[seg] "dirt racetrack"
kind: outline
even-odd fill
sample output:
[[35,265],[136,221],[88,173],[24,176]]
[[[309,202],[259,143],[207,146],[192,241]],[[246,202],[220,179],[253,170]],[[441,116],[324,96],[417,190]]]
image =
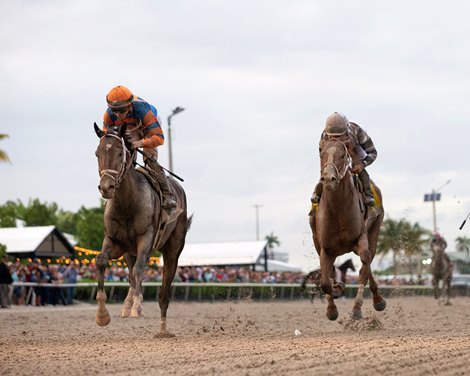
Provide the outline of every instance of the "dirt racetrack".
[[[470,298],[454,298],[451,306],[445,306],[428,297],[388,298],[387,310],[379,313],[373,312],[370,298],[365,300],[363,310],[365,318],[361,321],[350,321],[348,314],[352,307],[352,300],[338,300],[339,318],[336,322],[329,322],[325,317],[326,304],[317,300],[312,304],[308,301],[272,301],[266,302],[234,301],[210,303],[170,303],[168,327],[177,337],[168,339],[154,339],[159,323],[159,308],[155,302],[144,302],[144,319],[123,319],[118,316],[121,305],[108,305],[113,321],[106,327],[98,327],[94,320],[96,306],[83,303],[70,307],[14,307],[0,311],[0,375],[9,375],[223,375],[462,375],[470,373]],[[294,336],[295,329],[301,331],[300,335]]]

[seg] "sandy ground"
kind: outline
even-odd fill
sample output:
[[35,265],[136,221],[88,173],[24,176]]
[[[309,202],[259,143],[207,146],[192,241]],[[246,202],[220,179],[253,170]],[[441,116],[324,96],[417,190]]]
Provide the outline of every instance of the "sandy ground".
[[[83,303],[70,307],[14,307],[0,311],[0,375],[103,375],[376,375],[462,375],[470,373],[470,298],[454,298],[452,306],[445,306],[428,297],[410,298],[388,298],[386,311],[378,313],[373,311],[370,298],[365,300],[363,310],[365,319],[353,322],[348,315],[352,307],[352,300],[340,299],[337,304],[341,315],[336,322],[329,322],[325,316],[326,304],[316,300],[313,304],[308,301],[272,301],[266,302],[234,301],[211,303],[170,303],[168,329],[177,335],[174,339],[154,339],[159,323],[159,308],[155,302],[144,302],[145,317],[138,319],[123,319],[119,317],[120,305],[108,305],[113,320],[106,328],[95,325],[95,306]],[[300,335],[293,335],[296,329],[300,331]]]

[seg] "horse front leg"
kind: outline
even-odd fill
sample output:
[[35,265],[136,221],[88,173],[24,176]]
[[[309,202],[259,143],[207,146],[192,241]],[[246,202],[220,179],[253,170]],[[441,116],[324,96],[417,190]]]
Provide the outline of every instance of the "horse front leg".
[[105,305],[107,298],[104,288],[104,276],[107,265],[109,260],[112,259],[118,258],[122,255],[122,251],[119,247],[115,246],[110,238],[106,236],[103,242],[102,250],[96,258],[96,262],[98,275],[98,289],[96,297],[97,302],[98,306],[96,317],[96,323],[100,326],[104,326],[108,325],[111,320],[109,313]]
[[372,258],[369,249],[368,239],[365,233],[360,236],[357,247],[357,251],[362,263],[362,266],[359,273],[359,282],[357,294],[355,299],[353,308],[351,316],[354,319],[362,319],[362,313],[361,309],[363,304],[363,294],[365,286],[367,283],[370,273],[370,265]]
[[328,305],[326,314],[328,319],[333,321],[337,319],[338,315],[338,311],[336,306],[334,300],[337,296],[337,290],[333,288],[333,278],[332,271],[334,271],[334,258],[327,254],[326,250],[322,248],[320,254],[320,264],[321,272],[320,285],[323,292],[327,295]]
[[124,256],[129,272],[129,282],[130,286],[126,298],[125,298],[123,307],[121,311],[121,317],[125,318],[130,316],[132,306],[133,306],[135,295],[136,288],[135,279],[133,273],[133,269],[136,261],[136,257],[126,253]]
[[446,291],[447,299],[445,305],[451,305],[450,301],[451,289],[451,276],[446,278]]
[[439,299],[440,294],[439,287],[439,279],[435,276],[433,276],[432,283],[434,292],[434,296],[436,300]]
[[130,317],[134,318],[143,317],[143,309],[142,305],[143,299],[143,290],[142,285],[144,273],[144,269],[151,252],[153,244],[153,237],[151,231],[149,233],[143,236],[138,240],[137,245],[137,255],[133,271],[134,288],[135,288],[134,298],[131,310]]

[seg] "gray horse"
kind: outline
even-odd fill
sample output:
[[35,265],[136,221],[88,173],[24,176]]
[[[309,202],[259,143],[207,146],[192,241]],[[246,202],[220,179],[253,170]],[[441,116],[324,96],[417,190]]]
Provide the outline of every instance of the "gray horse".
[[[445,252],[447,245],[445,239],[436,233],[431,241],[431,248],[433,253],[431,266],[433,275],[432,282],[434,289],[435,300],[441,297],[443,291],[445,291],[446,297],[446,305],[450,305],[451,285],[453,266],[449,256]],[[440,287],[440,281],[442,281],[442,290]]]
[[169,184],[177,201],[177,210],[180,214],[175,220],[165,222],[165,214],[162,208],[161,193],[154,189],[145,175],[133,167],[133,155],[126,145],[125,136],[127,127],[125,123],[117,132],[111,129],[105,133],[94,123],[95,132],[100,139],[96,154],[98,161],[100,179],[99,190],[103,198],[107,199],[104,214],[104,225],[105,231],[102,249],[96,259],[98,271],[98,290],[96,298],[98,305],[96,319],[97,325],[106,326],[112,320],[105,306],[107,297],[104,288],[104,273],[109,260],[123,257],[129,269],[129,281],[130,285],[120,317],[139,317],[143,315],[142,302],[143,298],[142,285],[144,268],[154,247],[160,251],[164,259],[162,286],[159,295],[159,304],[161,312],[160,331],[156,337],[170,337],[175,336],[168,332],[166,326],[166,319],[171,286],[177,267],[178,259],[184,247],[186,234],[191,224],[191,218],[187,218],[187,204],[184,189],[173,179],[169,177]]

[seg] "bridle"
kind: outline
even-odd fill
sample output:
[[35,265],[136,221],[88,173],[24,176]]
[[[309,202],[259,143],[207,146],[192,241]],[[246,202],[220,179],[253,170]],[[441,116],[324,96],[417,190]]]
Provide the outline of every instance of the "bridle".
[[[340,181],[344,178],[346,174],[349,169],[351,159],[350,155],[346,146],[342,141],[334,139],[332,139],[327,141],[325,145],[327,145],[332,142],[340,144],[343,148],[346,156],[346,162],[340,172],[338,168],[329,158],[329,159],[321,169],[321,174],[327,166],[332,166],[335,171],[337,176],[338,176],[338,181]],[[327,150],[327,146],[322,149]]]
[[111,178],[114,182],[116,191],[118,189],[121,183],[124,176],[130,165],[129,161],[132,161],[132,158],[128,158],[128,153],[131,157],[131,154],[127,148],[123,137],[120,137],[114,134],[106,134],[100,138],[100,143],[106,137],[113,137],[120,140],[122,145],[122,150],[123,148],[121,167],[119,171],[112,169],[106,169],[99,171],[100,179],[106,176]]

